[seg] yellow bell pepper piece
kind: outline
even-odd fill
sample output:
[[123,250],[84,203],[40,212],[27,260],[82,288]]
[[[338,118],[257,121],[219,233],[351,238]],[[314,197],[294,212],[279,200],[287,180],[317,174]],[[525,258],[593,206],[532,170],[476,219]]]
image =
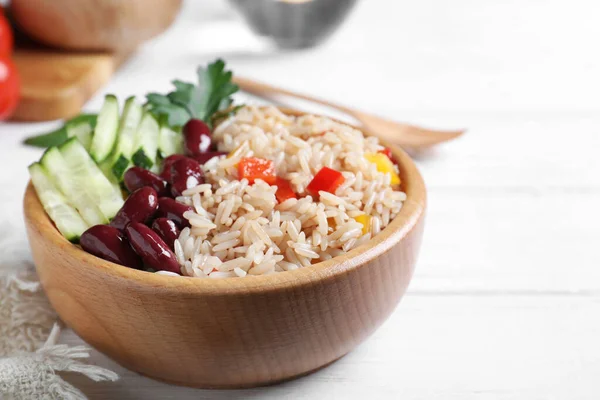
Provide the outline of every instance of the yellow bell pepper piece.
[[228,157],[228,159],[233,157],[239,149],[240,149],[241,145],[239,146],[230,152],[229,153],[226,157],[227,159]]
[[[233,157],[239,153],[243,147],[244,147],[245,143],[243,143],[237,147],[229,153],[228,154],[226,157],[228,159]],[[236,168],[238,168],[238,163],[237,163],[233,166]]]
[[363,214],[358,216],[354,217],[355,220],[363,225],[362,233],[365,234],[369,232],[370,232],[371,223],[371,216],[366,214]]
[[391,185],[399,185],[401,182],[400,178],[394,169],[394,165],[390,159],[386,155],[382,153],[368,153],[364,155],[367,161],[375,164],[378,171],[384,173],[389,173],[391,177]]

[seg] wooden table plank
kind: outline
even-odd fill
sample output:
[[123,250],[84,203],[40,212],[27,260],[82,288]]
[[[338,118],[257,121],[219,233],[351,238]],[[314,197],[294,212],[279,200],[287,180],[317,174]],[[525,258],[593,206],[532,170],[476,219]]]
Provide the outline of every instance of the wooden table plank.
[[[595,400],[600,387],[597,372],[600,368],[600,347],[592,345],[600,334],[600,320],[591,316],[600,314],[600,296],[448,296],[408,295],[390,319],[366,342],[353,352],[327,368],[307,377],[272,387],[237,391],[209,391],[169,386],[122,369],[102,356],[93,355],[97,364],[117,369],[123,378],[115,384],[93,383],[79,377],[70,377],[92,400],[109,398],[128,399],[235,399],[244,398],[277,399],[394,399],[462,400],[479,398],[540,400],[547,399]],[[78,343],[77,337],[70,332],[62,337],[66,343]]]
[[[417,160],[429,188],[430,207],[420,261],[407,298],[393,316],[368,342],[329,368],[308,377],[279,386],[246,391],[201,391],[165,385],[119,369],[124,378],[116,383],[93,383],[78,377],[70,377],[93,399],[237,399],[439,399],[596,400],[599,396],[600,353],[598,349],[600,272],[599,235],[600,176],[598,118],[600,53],[594,50],[600,29],[596,21],[600,3],[581,0],[566,2],[550,0],[488,2],[475,0],[400,2],[376,0],[358,2],[355,12],[331,41],[312,51],[278,53],[267,47],[236,20],[224,18],[226,2],[186,2],[181,19],[164,35],[142,47],[85,108],[98,111],[104,93],[112,92],[122,97],[168,89],[173,78],[193,80],[195,66],[221,55],[237,73],[343,103],[392,118],[440,127],[469,127],[469,132],[462,139],[439,148]],[[27,257],[19,211],[29,163],[42,153],[18,146],[21,137],[52,125],[0,125],[0,154],[5,170],[0,179],[4,191],[0,204],[3,227],[14,233],[14,240],[3,260]],[[93,360],[104,366],[116,367],[94,351]],[[72,332],[62,336],[67,343],[80,344]],[[220,11],[203,10],[219,3]]]
[[570,193],[552,192],[542,195],[534,193],[506,193],[482,190],[447,191],[432,189],[429,194],[429,205],[424,238],[415,278],[411,284],[411,290],[439,291],[443,290],[460,291],[512,291],[598,291],[600,287],[600,248],[597,244],[600,237],[600,214],[589,213],[600,205],[600,193]]

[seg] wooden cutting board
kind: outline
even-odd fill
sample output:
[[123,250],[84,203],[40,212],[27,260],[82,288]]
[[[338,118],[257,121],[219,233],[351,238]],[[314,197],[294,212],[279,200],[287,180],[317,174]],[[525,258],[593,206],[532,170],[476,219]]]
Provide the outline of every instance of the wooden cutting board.
[[12,119],[19,121],[44,121],[71,117],[79,113],[82,107],[89,98],[109,80],[117,68],[126,57],[108,53],[77,53],[37,47],[16,48],[13,58],[19,72],[21,80],[21,99]]

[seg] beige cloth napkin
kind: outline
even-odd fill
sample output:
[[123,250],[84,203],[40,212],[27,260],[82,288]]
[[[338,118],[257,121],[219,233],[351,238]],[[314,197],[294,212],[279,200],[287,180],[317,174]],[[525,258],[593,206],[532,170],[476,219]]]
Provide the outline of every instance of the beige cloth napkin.
[[84,346],[70,346],[57,344],[60,332],[58,318],[44,294],[36,275],[28,254],[14,254],[29,248],[24,240],[15,242],[7,238],[10,230],[6,230],[0,238],[0,324],[0,399],[6,400],[35,399],[50,400],[59,399],[74,400],[87,399],[84,394],[59,376],[59,372],[73,372],[80,373],[96,381],[114,381],[118,379],[118,375],[104,368],[86,364],[82,361],[89,357],[89,349]]

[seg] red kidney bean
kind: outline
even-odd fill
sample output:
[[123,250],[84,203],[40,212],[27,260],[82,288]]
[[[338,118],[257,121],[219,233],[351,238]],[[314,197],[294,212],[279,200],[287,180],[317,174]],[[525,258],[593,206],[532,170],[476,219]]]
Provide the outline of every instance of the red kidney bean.
[[182,215],[187,211],[193,211],[193,207],[177,202],[176,200],[166,197],[162,197],[158,199],[159,205],[157,216],[160,218],[166,218],[173,221],[180,227],[190,227],[189,221]]
[[155,270],[161,270],[168,271],[180,274],[180,268],[175,255],[157,233],[143,224],[136,222],[132,222],[127,227],[125,231],[131,245],[135,251],[142,259],[147,266]]
[[208,161],[214,157],[219,156],[227,155],[229,153],[225,152],[217,151],[212,151],[210,152],[209,152],[198,154],[191,156],[194,160],[196,160],[199,164],[203,165]]
[[148,170],[135,166],[126,171],[124,175],[124,183],[129,192],[133,192],[142,187],[151,187],[157,192],[159,196],[163,196],[168,195],[169,191],[167,187],[167,182],[159,176]]
[[204,176],[200,164],[196,161],[190,158],[184,158],[177,161],[171,165],[171,171],[170,175],[171,193],[173,197],[181,196],[182,192],[188,188],[188,182],[191,187],[204,183]]
[[128,224],[132,222],[147,222],[154,214],[158,207],[158,196],[156,191],[150,187],[143,187],[133,192],[127,199],[122,207],[111,222],[110,225],[121,230],[125,229]]
[[167,181],[171,181],[171,168],[172,164],[181,159],[186,158],[186,156],[179,154],[173,154],[164,159],[160,176]]
[[189,155],[194,155],[203,153],[208,151],[211,149],[212,141],[210,129],[206,123],[198,119],[190,119],[184,126],[182,131],[184,136],[186,153]]
[[141,259],[131,247],[127,238],[123,233],[116,228],[106,225],[95,225],[88,229],[81,235],[80,244],[85,251],[103,259],[122,265],[136,269],[141,269],[143,265]]
[[158,218],[152,223],[152,228],[165,242],[173,251],[174,249],[174,242],[178,238],[180,234],[180,230],[175,222],[169,219],[165,218]]

